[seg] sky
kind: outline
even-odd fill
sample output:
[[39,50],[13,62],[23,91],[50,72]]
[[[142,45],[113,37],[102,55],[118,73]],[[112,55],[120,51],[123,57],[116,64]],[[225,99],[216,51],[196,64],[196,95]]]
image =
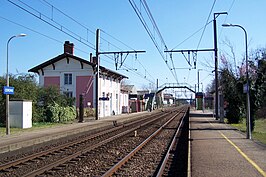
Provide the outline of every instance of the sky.
[[[224,28],[220,25],[226,23],[239,24],[245,28],[248,34],[248,45],[249,51],[266,46],[265,30],[266,0],[206,0],[202,1],[194,0],[185,1],[177,0],[148,0],[144,1],[136,0],[63,0],[0,0],[0,75],[6,75],[7,42],[10,37],[24,32],[27,37],[13,38],[9,44],[9,72],[13,74],[27,73],[29,69],[63,53],[63,45],[66,40],[74,43],[74,55],[89,60],[90,53],[95,54],[96,29],[100,29],[100,52],[116,51],[147,51],[143,53],[123,55],[124,62],[117,72],[130,77],[126,82],[135,86],[139,89],[155,86],[158,78],[159,87],[166,83],[186,83],[194,87],[198,80],[197,76],[199,72],[200,88],[204,90],[214,78],[214,52],[197,52],[196,69],[192,69],[187,62],[188,57],[186,53],[166,53],[160,54],[158,50],[164,51],[166,46],[168,50],[180,50],[213,49],[214,44],[213,23],[213,13],[228,12],[228,15],[220,15],[217,19],[218,54],[230,53],[230,48],[224,43],[229,41],[234,48],[237,66],[241,61],[245,52],[244,33],[240,28]],[[101,65],[115,71],[114,55],[102,55],[99,60]],[[151,31],[149,36],[133,7],[132,3],[142,16],[147,27]],[[156,24],[157,30],[152,24],[143,5],[145,1]],[[154,44],[152,40],[156,41],[157,49]],[[157,32],[159,28],[160,37]]]

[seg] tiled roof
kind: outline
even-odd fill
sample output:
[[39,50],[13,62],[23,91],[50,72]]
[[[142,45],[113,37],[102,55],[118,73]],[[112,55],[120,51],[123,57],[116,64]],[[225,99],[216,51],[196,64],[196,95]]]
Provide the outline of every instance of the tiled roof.
[[[27,71],[30,72],[34,72],[39,74],[39,72],[38,71],[45,67],[46,67],[55,63],[56,62],[66,58],[71,58],[76,60],[82,63],[84,63],[90,65],[94,68],[96,67],[96,64],[94,63],[89,62],[89,61],[76,56],[68,53],[64,53],[60,55],[51,59],[32,68]],[[100,66],[100,71],[102,74],[105,73],[108,75],[115,77],[120,77],[121,79],[124,78],[128,78],[128,77],[116,72],[102,66]]]

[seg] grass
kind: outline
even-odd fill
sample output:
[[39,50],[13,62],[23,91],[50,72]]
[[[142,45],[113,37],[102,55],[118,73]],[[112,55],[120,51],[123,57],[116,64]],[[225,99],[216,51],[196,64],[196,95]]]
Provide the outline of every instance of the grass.
[[[37,130],[50,128],[57,127],[68,124],[70,124],[73,122],[57,123],[47,123],[43,122],[41,123],[33,123],[32,128],[20,129],[22,128],[10,128],[10,131],[11,135],[18,134],[24,132],[29,132]],[[1,126],[0,129],[0,137],[5,135],[6,133],[6,128]]]
[[[253,132],[252,133],[252,138],[266,145],[266,119],[257,119],[259,120],[255,120],[255,127]],[[234,127],[243,132],[246,132],[246,122],[244,119],[244,121],[238,124],[230,124]]]

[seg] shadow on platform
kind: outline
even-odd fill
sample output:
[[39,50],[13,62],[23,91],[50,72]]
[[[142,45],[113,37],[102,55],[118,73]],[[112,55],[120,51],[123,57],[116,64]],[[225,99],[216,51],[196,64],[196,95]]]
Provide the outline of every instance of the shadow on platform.
[[190,113],[190,117],[214,117],[213,113],[201,113],[203,114],[199,113]]
[[200,131],[204,130],[202,131],[207,130],[211,130],[220,131],[227,130],[225,131],[229,130],[227,131],[232,130],[234,131],[238,129],[234,128],[217,128],[213,127],[213,128],[208,127],[206,128],[191,128],[190,131]]
[[208,121],[202,120],[190,120],[190,123],[202,124],[215,123],[220,123],[219,120],[212,120],[210,121],[206,120]]

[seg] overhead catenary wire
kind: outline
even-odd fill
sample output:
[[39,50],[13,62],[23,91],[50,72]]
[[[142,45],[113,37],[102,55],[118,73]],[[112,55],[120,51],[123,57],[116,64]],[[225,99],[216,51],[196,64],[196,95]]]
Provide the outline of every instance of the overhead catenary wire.
[[[28,9],[25,8],[11,0],[7,0],[7,1],[21,9],[33,16],[41,20],[47,24],[66,34],[92,49],[95,50],[95,48],[94,44],[90,43],[84,38],[77,34],[71,30],[62,25],[58,22],[53,19],[53,16],[50,18],[34,8],[20,0],[16,0],[18,1],[28,8]],[[83,25],[76,20],[65,13],[51,4],[44,0],[42,1],[44,2],[50,6],[53,10],[55,9],[81,26],[93,34],[95,34],[95,33],[84,25]],[[118,48],[118,49],[120,48],[111,43],[107,40],[103,38],[101,38],[102,40],[107,42],[116,48]],[[136,74],[142,77],[150,82],[154,83],[155,82],[151,80],[143,77],[140,73]],[[124,45],[128,47],[126,44],[114,37],[111,38],[115,39]],[[129,71],[135,72],[130,67],[126,66],[126,67]],[[113,60],[111,57],[107,56],[105,57],[107,57]],[[49,20],[52,20],[52,22],[47,21]],[[35,31],[33,30],[31,29],[31,31]],[[111,36],[110,34],[107,35]],[[58,41],[58,42],[62,43],[59,41]]]
[[[92,49],[95,50],[95,48],[93,44],[86,42],[83,41],[87,41],[82,38],[82,37],[75,33],[70,30],[62,25],[53,21],[53,23],[50,22],[44,19],[44,17],[48,19],[50,18],[35,9],[25,3],[20,0],[17,0],[29,8],[38,13],[38,15],[37,15],[29,10],[16,3],[11,0],[6,0],[21,9],[33,16],[48,24],[54,28],[70,36],[80,42]],[[58,25],[60,26],[55,26]],[[65,31],[66,30],[68,31]]]
[[[61,41],[60,40],[45,34],[33,29],[19,23],[13,21],[4,17],[0,16],[0,18],[8,22],[16,25],[26,29],[35,33],[49,39],[61,44],[65,43]],[[89,52],[87,52],[81,49],[75,47],[75,49],[79,51],[84,53],[89,54]]]
[[[68,15],[61,10],[45,0],[40,0],[42,1],[48,5],[53,9],[51,10],[55,9],[62,14],[79,25],[83,28],[88,31],[94,35],[96,35],[95,32],[84,25],[72,17]],[[127,47],[135,51],[137,51],[120,40],[110,34],[105,31],[106,30],[101,29],[101,33],[102,32],[110,37],[115,40]],[[105,39],[106,38],[100,37],[101,39],[102,40],[106,42],[114,47],[119,50],[123,50],[114,44]],[[145,71],[146,71],[146,68],[141,64]],[[133,69],[129,68],[127,69],[131,70]],[[139,63],[141,62],[137,60]],[[151,76],[150,73],[149,75]],[[108,58],[110,58],[109,56]]]
[[[94,35],[96,35],[94,31],[88,28],[72,17],[68,15],[61,10],[45,0],[39,0],[42,1],[48,5],[53,9],[55,9],[65,16],[79,25],[83,28],[88,31]],[[102,32],[110,37],[115,40],[127,47],[135,51],[137,51],[131,47],[115,37],[105,31],[106,30],[100,29],[101,31]],[[103,40],[114,47],[120,50],[123,50],[114,44],[110,42],[104,38],[101,37],[100,36],[101,40]],[[145,70],[145,71],[147,70],[142,64],[142,66]],[[138,61],[139,63],[141,62],[139,61]],[[150,73],[149,75],[151,76]]]
[[[161,33],[156,23],[155,19],[154,19],[147,3],[146,0],[141,0],[141,2],[144,2],[144,6],[147,13],[150,19],[150,20],[152,23],[160,39],[162,44],[163,44],[164,48],[164,50],[168,50],[168,48],[166,44],[164,39],[163,38]],[[173,59],[174,58],[170,57],[172,63],[172,67],[174,70],[174,75],[177,81],[177,75],[174,64]]]
[[[228,15],[230,13],[231,9],[232,9],[235,2],[235,0],[233,0],[231,4],[230,5],[229,9],[227,11]],[[220,39],[222,35],[221,35],[223,31],[224,27],[223,29],[222,27],[219,35],[219,41]],[[224,25],[226,23],[227,19],[228,16],[226,16],[223,23]]]
[[[166,57],[164,55],[164,50],[162,50],[159,46],[159,45],[156,40],[151,30],[147,24],[140,10],[137,6],[135,2],[133,1],[135,0],[129,0],[129,4],[130,3],[132,7],[142,24],[149,36],[159,53],[166,64],[169,70],[172,74],[178,84],[178,82],[177,75],[170,69],[174,68],[170,66],[168,62]],[[148,15],[150,19],[151,18],[150,15],[152,14],[149,14],[147,9],[145,10]],[[141,0],[140,7],[141,9],[141,4],[143,4]],[[145,9],[145,6],[143,6],[144,8]]]
[[200,39],[198,43],[197,48],[198,49],[200,45],[204,34],[207,26],[208,24],[209,19],[211,15],[216,2],[216,0],[214,0],[214,2],[213,3],[210,11],[208,17],[206,21],[206,25],[205,23],[204,28],[201,35]]
[[[178,47],[194,36],[199,32],[206,26],[204,24],[204,26],[200,28],[193,33],[189,36],[179,43],[174,47],[170,50],[172,50],[176,49]],[[208,25],[214,21],[212,20],[208,22],[207,25]]]
[[[61,10],[45,0],[40,0],[38,1],[43,1],[45,3],[51,8],[52,8],[52,13],[54,8],[56,11],[57,9],[57,11],[71,20],[83,28],[88,32],[89,32],[95,36],[96,35],[95,31],[92,30],[87,27],[81,23],[77,20],[70,16],[66,13]],[[114,47],[120,50],[122,50],[119,47],[105,39],[105,38],[100,37],[100,39],[106,42],[107,42]],[[127,46],[126,44],[121,41],[120,42],[126,46]],[[87,43],[88,41],[88,35],[87,37]],[[102,28],[101,31],[103,31]],[[109,36],[111,36],[110,33]],[[116,39],[116,40],[120,41],[117,39]],[[107,34],[106,31],[105,33]]]

